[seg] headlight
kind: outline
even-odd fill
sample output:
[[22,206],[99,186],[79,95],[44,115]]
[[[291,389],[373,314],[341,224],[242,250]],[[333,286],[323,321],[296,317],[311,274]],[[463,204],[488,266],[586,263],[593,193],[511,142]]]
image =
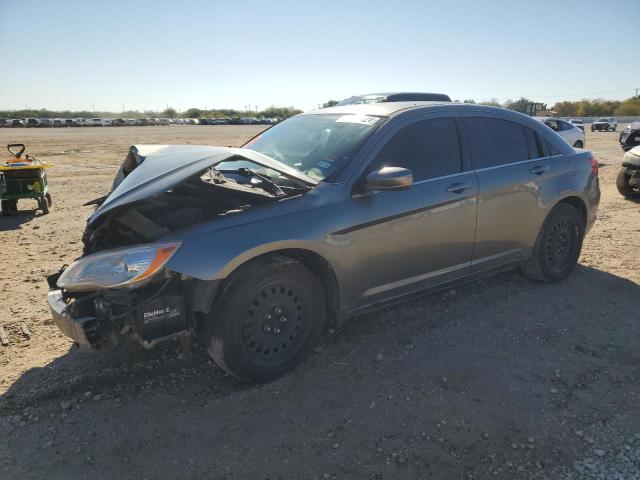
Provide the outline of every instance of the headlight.
[[79,291],[119,287],[139,282],[150,277],[160,270],[180,247],[180,243],[170,243],[166,244],[149,245],[101,252],[84,257],[71,264],[63,273],[58,280],[57,285],[62,288]]

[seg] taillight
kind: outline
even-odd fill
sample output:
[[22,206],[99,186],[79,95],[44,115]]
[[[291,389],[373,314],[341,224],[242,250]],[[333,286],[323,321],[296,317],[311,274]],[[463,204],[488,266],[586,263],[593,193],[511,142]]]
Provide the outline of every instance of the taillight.
[[597,176],[599,172],[599,162],[596,158],[592,157],[590,161],[592,170],[593,173]]

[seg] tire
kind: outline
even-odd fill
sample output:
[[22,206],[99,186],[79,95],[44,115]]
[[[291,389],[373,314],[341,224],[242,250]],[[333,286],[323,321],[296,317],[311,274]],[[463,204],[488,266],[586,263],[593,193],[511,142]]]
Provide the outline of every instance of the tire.
[[583,148],[583,142],[579,140],[575,142],[573,146],[575,148]]
[[38,201],[39,205],[39,208],[42,210],[43,214],[43,215],[47,215],[49,212],[49,205],[47,200],[45,197],[41,197]]
[[0,203],[0,207],[2,210],[2,215],[5,216],[10,216],[12,212],[9,206],[9,201],[7,200],[2,200]]
[[593,126],[591,128],[591,132],[594,132],[595,130]]
[[52,198],[50,194],[48,192],[45,196],[47,201],[48,206],[51,207],[52,203]]
[[617,128],[617,125],[613,127],[612,130],[614,132],[616,132]]
[[214,308],[215,318],[209,319],[204,328],[204,342],[211,357],[219,366],[233,376],[246,383],[265,383],[276,379],[296,367],[316,345],[325,322],[326,310],[325,296],[322,287],[317,279],[305,266],[293,259],[278,254],[258,259],[243,267],[230,278]]
[[567,203],[560,203],[549,213],[539,233],[535,243],[532,256],[520,267],[527,277],[541,282],[554,283],[563,280],[572,270],[576,264],[580,254],[585,227],[580,214],[575,207]]
[[616,180],[616,185],[618,190],[620,194],[629,199],[640,199],[640,189],[636,189],[630,185],[629,181],[634,172],[635,171],[627,167],[622,167],[619,171]]

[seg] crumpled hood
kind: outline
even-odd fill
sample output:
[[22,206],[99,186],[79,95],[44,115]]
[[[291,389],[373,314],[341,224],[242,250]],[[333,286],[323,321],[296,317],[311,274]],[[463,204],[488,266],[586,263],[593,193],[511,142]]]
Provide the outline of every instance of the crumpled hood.
[[231,159],[248,160],[262,166],[270,168],[307,184],[314,185],[319,182],[297,170],[262,154],[249,149],[226,147],[217,147],[201,145],[136,145],[131,147],[130,154],[136,157],[137,165],[125,178],[120,170],[112,191],[106,199],[87,221],[89,225],[109,211],[114,209],[170,190],[183,181],[220,163]]

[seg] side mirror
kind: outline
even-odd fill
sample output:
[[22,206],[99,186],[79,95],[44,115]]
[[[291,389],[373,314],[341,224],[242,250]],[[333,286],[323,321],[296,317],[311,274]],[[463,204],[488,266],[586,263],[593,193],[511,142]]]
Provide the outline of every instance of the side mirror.
[[413,175],[410,169],[398,167],[383,167],[382,169],[369,173],[366,178],[365,185],[365,189],[368,191],[383,191],[402,190],[410,188],[413,183]]

